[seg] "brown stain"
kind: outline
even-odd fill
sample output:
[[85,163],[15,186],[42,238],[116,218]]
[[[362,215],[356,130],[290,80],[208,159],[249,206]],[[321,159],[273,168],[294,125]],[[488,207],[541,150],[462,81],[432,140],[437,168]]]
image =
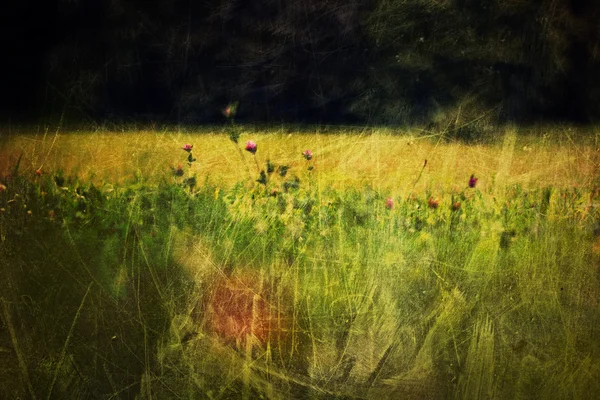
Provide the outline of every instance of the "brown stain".
[[261,344],[278,342],[287,336],[289,329],[289,321],[287,309],[273,291],[271,286],[267,284],[257,271],[236,271],[229,276],[223,276],[217,279],[209,293],[205,316],[208,330],[226,342],[231,343],[244,343],[249,336],[257,339]]

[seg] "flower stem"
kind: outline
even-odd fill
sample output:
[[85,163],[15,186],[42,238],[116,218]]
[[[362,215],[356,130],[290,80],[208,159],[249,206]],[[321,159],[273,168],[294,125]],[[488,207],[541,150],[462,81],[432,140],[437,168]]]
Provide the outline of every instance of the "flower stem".
[[413,184],[413,185],[407,196],[407,199],[405,200],[408,200],[413,192],[423,173],[426,166],[426,164],[424,164],[418,176]]

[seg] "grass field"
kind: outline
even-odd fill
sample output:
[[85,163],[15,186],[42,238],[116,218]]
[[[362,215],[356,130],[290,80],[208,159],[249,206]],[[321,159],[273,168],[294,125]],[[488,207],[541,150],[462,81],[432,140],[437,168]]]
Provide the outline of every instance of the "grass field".
[[[2,398],[420,399],[596,399],[600,393],[600,132],[582,134],[575,128],[502,129],[485,143],[469,144],[445,140],[441,134],[366,128],[351,135],[339,131],[275,129],[265,131],[242,126],[239,144],[233,143],[222,129],[191,131],[65,132],[41,129],[37,132],[3,133],[0,142],[0,307],[0,393]],[[243,150],[248,140],[257,142],[256,154]],[[301,153],[312,150],[310,161]]]

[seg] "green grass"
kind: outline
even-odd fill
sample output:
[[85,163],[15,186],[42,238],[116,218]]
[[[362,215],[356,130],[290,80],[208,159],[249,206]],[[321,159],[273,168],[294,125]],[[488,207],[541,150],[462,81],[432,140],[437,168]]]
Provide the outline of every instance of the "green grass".
[[[600,392],[600,218],[597,184],[597,152],[589,144],[567,140],[563,148],[509,133],[495,144],[469,146],[422,139],[382,135],[353,137],[316,135],[284,140],[276,133],[258,136],[257,168],[263,168],[267,158],[292,167],[284,178],[274,171],[265,186],[254,181],[260,176],[251,155],[239,155],[226,136],[153,133],[128,138],[94,135],[99,150],[93,151],[89,140],[75,146],[82,136],[61,135],[48,150],[51,139],[14,135],[1,149],[10,156],[0,180],[0,266],[1,270],[0,389],[3,398],[109,398],[428,399],[595,399]],[[98,166],[116,168],[116,160],[133,162],[121,177],[104,178]],[[105,148],[110,140],[119,140],[144,154],[134,160],[122,147]],[[411,140],[419,140],[410,152],[395,167],[393,156]],[[189,168],[181,144],[193,142],[196,160]],[[313,147],[314,159],[307,163],[298,150]],[[185,176],[174,176],[170,166],[181,160]],[[481,178],[474,189],[466,185],[471,172]],[[429,207],[429,198],[440,200],[438,208]],[[191,176],[198,178],[195,187],[184,181]],[[213,175],[206,176],[207,164],[215,166]],[[40,177],[32,173],[45,161]],[[222,166],[211,151],[223,154]],[[386,199],[392,197],[395,206],[386,208]]]

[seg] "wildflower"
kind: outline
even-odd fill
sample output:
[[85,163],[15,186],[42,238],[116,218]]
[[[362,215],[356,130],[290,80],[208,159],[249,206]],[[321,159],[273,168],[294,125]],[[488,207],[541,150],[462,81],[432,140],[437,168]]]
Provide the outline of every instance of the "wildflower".
[[428,201],[428,204],[429,208],[433,209],[437,209],[439,205],[439,200],[435,199],[432,197],[430,197]]
[[313,156],[312,152],[309,150],[305,150],[302,154],[306,160],[311,160]]
[[185,144],[182,148],[184,150],[188,152],[191,152],[192,151],[193,145],[189,144]]
[[387,198],[385,204],[386,208],[391,210],[393,208],[394,204],[394,200],[391,198]]
[[451,207],[452,211],[458,211],[460,209],[461,205],[461,203],[457,201],[453,203]]
[[0,184],[0,192],[2,192],[6,190],[7,188],[4,184]]
[[472,174],[468,182],[468,186],[471,188],[474,188],[476,185],[478,180],[479,179],[475,177],[474,174]]
[[177,167],[174,171],[175,176],[183,176],[184,173],[183,168],[181,163],[179,163]]
[[248,141],[246,145],[245,150],[253,154],[255,154],[257,150],[257,145],[256,143],[252,141]]
[[222,114],[227,118],[231,118],[235,116],[237,110],[238,104],[238,102],[235,102],[228,105],[222,110]]
[[37,176],[41,176],[42,172],[41,168],[39,168],[35,171],[35,175]]

